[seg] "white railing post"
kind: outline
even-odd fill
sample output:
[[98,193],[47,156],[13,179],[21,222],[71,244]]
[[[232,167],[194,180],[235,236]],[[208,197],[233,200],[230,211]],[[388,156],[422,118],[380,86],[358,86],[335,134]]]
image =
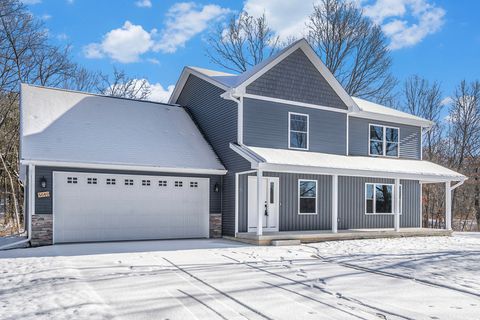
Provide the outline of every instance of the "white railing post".
[[337,233],[338,231],[338,175],[333,175],[332,178],[332,218],[331,216],[332,222],[332,233]]
[[262,200],[262,190],[263,192],[262,185],[262,181],[263,177],[262,170],[258,168],[257,173],[257,224],[257,229],[256,234],[261,237],[263,230],[263,210],[264,206],[261,200]]
[[451,193],[452,193],[450,180],[449,181],[445,183],[445,229],[448,230],[452,230],[452,215],[451,208],[452,202]]
[[400,179],[396,178],[395,180],[394,189],[394,228],[396,232],[400,231]]

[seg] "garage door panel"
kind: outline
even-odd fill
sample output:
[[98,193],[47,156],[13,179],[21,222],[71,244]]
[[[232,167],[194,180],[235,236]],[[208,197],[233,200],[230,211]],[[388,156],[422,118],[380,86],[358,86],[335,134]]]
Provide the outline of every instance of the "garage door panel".
[[[181,238],[208,237],[209,191],[209,178],[194,178],[162,176],[119,175],[84,173],[54,172],[54,242],[126,240]],[[97,180],[97,184],[87,184],[88,178]],[[115,179],[115,184],[107,184],[107,179]],[[72,178],[76,178],[77,183],[68,183]],[[134,185],[129,185],[132,180]],[[178,186],[181,181],[182,187]]]

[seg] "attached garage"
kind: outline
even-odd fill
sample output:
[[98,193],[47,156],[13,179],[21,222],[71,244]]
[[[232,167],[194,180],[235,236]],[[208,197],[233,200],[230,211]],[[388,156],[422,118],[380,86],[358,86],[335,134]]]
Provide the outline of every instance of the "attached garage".
[[183,238],[207,238],[209,234],[209,178],[159,176],[121,175],[69,172],[54,172],[53,176],[54,182],[53,215],[54,243],[96,241],[133,240]]
[[25,175],[27,188],[26,206],[31,228],[31,245],[42,245],[61,243],[159,239],[203,238],[221,236],[222,222],[221,204],[222,176],[226,174],[225,168],[188,113],[182,106],[111,97],[26,85],[21,86],[21,168]]

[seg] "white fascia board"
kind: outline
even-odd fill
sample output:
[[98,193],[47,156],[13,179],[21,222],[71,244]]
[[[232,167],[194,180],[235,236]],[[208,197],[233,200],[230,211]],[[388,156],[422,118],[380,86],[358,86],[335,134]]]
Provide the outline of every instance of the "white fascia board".
[[188,67],[184,67],[180,76],[176,84],[173,92],[170,98],[168,103],[172,104],[176,103],[179,96],[182,91],[185,84],[187,80],[189,75],[193,75],[214,85],[226,91],[230,89],[225,85],[198,71]]
[[378,178],[416,180],[434,182],[457,181],[463,181],[466,179],[464,178],[448,176],[430,175],[423,175],[404,173],[385,172],[364,170],[330,168],[302,166],[265,163],[259,163],[257,167],[264,171],[273,172],[298,173],[320,174],[331,175],[367,177],[374,177]]
[[253,82],[279,63],[293,52],[300,48],[306,55],[340,98],[344,102],[348,108],[348,111],[359,111],[359,108],[348,93],[345,90],[338,81],[328,69],[305,39],[303,39],[295,45],[291,47],[273,60],[267,65],[235,88],[239,92],[245,92],[247,86]]
[[349,116],[358,118],[362,118],[372,120],[384,121],[388,122],[404,124],[408,125],[417,126],[424,128],[429,128],[434,124],[427,120],[419,120],[406,118],[387,115],[369,112],[365,111],[362,111],[357,113],[350,113]]
[[161,167],[155,166],[144,166],[120,164],[94,163],[72,162],[40,160],[21,160],[19,164],[25,165],[29,165],[55,167],[66,167],[90,169],[122,170],[139,171],[162,172],[174,173],[191,174],[220,175],[225,175],[228,170],[220,169],[212,169],[190,168]]
[[258,164],[264,162],[265,162],[265,160],[259,156],[257,154],[246,148],[242,148],[241,146],[231,143],[230,144],[230,148],[252,164],[252,169],[257,168]]
[[306,103],[295,101],[282,99],[263,96],[252,94],[247,94],[247,93],[242,95],[243,98],[248,98],[258,100],[273,102],[286,105],[291,105],[309,108],[342,113],[349,113],[349,111],[344,109],[337,108],[325,106]]

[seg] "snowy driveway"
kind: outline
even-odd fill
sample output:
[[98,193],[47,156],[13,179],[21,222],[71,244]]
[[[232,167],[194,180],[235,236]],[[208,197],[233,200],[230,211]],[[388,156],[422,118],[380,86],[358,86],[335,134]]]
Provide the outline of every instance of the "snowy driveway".
[[9,319],[260,319],[480,319],[480,233],[450,237],[363,240],[323,243],[289,247],[255,247],[222,240],[189,240],[63,245],[0,252],[0,319]]

